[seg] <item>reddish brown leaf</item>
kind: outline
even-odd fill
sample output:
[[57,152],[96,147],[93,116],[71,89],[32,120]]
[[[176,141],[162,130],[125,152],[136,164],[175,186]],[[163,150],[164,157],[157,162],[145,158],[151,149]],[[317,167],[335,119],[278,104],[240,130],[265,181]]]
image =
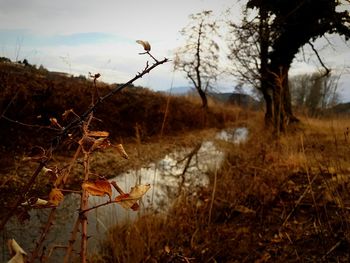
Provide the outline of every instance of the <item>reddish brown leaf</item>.
[[138,210],[139,206],[137,203],[137,201],[141,199],[145,193],[149,190],[150,186],[149,184],[145,185],[138,185],[134,187],[132,187],[130,193],[117,196],[115,199],[116,203],[117,202],[123,207],[127,209]]
[[49,196],[49,203],[54,205],[57,206],[58,206],[61,201],[63,200],[64,196],[60,190],[56,188],[53,188],[50,193]]
[[111,199],[112,194],[112,190],[111,185],[107,180],[97,180],[95,181],[84,182],[82,185],[82,188],[90,194],[94,196],[103,196],[107,194]]

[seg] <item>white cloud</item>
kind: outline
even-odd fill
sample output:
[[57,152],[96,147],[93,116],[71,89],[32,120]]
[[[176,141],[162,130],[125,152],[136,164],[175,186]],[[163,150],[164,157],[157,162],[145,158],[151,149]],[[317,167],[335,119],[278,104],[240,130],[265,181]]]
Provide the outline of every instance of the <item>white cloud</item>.
[[[159,58],[167,57],[172,58],[172,51],[181,44],[180,29],[187,25],[189,15],[204,10],[212,9],[217,16],[222,17],[222,12],[233,6],[234,13],[231,18],[238,18],[243,1],[221,0],[180,0],[176,1],[164,0],[151,0],[147,1],[133,0],[124,1],[118,0],[110,0],[98,1],[94,0],[74,1],[67,0],[55,1],[31,0],[0,0],[0,56],[7,56],[14,60],[17,55],[19,59],[27,58],[30,63],[42,64],[49,69],[85,75],[89,72],[98,72],[102,74],[102,80],[109,82],[123,82],[128,80],[144,67],[147,58],[139,55],[141,47],[134,42],[138,39],[148,40],[152,46],[152,53]],[[173,78],[172,63],[160,66],[135,84],[148,86],[155,89],[169,89]],[[326,49],[320,53],[330,67],[340,70],[350,62],[350,47],[342,45],[340,41],[336,41],[334,49],[330,48]],[[299,59],[295,61],[291,70],[292,74],[312,71],[319,66],[316,56],[312,56],[310,61],[303,61]],[[175,73],[173,82],[173,86],[183,86],[189,83],[181,73]],[[232,89],[231,80],[224,80],[217,84],[228,90]],[[349,77],[344,77],[341,82],[345,88]],[[318,48],[329,44],[326,42],[317,42]],[[89,43],[89,38],[96,40]],[[350,91],[347,97],[350,101]]]

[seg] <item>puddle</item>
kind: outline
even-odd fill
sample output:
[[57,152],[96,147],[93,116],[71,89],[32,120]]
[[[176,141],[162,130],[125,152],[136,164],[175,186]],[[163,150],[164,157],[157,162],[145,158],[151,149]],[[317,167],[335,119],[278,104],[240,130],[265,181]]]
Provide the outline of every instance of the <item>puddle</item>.
[[[150,184],[151,188],[142,199],[141,207],[141,211],[137,212],[126,210],[117,204],[107,205],[94,210],[88,213],[88,233],[91,237],[88,243],[90,252],[97,250],[98,241],[102,239],[108,228],[116,224],[125,222],[127,220],[132,220],[141,214],[143,210],[165,212],[179,194],[180,188],[185,189],[194,189],[208,185],[209,181],[207,172],[215,169],[220,166],[225,156],[224,152],[217,148],[213,141],[204,141],[195,148],[184,149],[168,154],[160,161],[152,163],[138,170],[131,170],[116,176],[109,181],[115,181],[125,192],[129,192],[131,187],[137,184]],[[66,195],[64,200],[57,209],[55,224],[52,228],[44,245],[50,247],[53,245],[66,245],[69,238],[72,227],[76,219],[80,200],[80,195],[74,194]],[[3,235],[3,242],[9,238],[15,238],[25,251],[31,251],[35,245],[36,240],[39,235],[41,227],[45,225],[49,211],[48,209],[30,211],[31,220],[23,225],[19,224],[15,219],[9,222]],[[219,132],[215,137],[215,139],[237,144],[244,142],[249,134],[247,128],[238,128]],[[65,253],[65,249],[56,249],[50,258],[50,262],[61,262]],[[109,197],[93,197],[89,196],[89,207],[106,202]],[[8,258],[6,245],[0,249],[2,255],[7,255],[0,259],[5,262]],[[79,251],[79,240],[76,241],[77,251]],[[113,196],[118,195],[114,191]]]
[[247,139],[248,135],[248,129],[244,127],[239,128],[226,130],[223,130],[217,134],[215,138],[218,139],[219,139],[236,144],[238,144],[242,143]]

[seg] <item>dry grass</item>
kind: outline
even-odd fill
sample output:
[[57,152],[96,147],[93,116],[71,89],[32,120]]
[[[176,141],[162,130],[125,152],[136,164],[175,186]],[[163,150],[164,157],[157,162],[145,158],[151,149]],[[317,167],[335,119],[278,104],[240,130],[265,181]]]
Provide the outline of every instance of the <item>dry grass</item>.
[[[146,214],[135,222],[122,226],[117,226],[111,229],[106,239],[101,245],[101,253],[92,259],[96,262],[323,262],[348,262],[350,258],[350,232],[349,223],[350,197],[349,193],[350,159],[349,153],[350,144],[347,132],[350,126],[350,120],[345,118],[329,120],[303,119],[302,123],[291,128],[288,133],[277,140],[273,139],[270,132],[263,129],[262,123],[253,119],[247,123],[251,133],[247,144],[230,148],[224,165],[217,171],[213,171],[209,187],[205,189],[198,189],[179,197],[168,214]],[[213,189],[215,173],[217,177],[217,188]]]
[[[56,118],[61,125],[65,126],[69,121],[64,119],[62,115],[66,110],[73,109],[75,113],[80,114],[88,108],[91,101],[91,94],[94,90],[92,81],[43,72],[31,68],[19,67],[9,64],[0,63],[0,115],[4,114],[9,118],[22,124],[15,123],[0,117],[0,199],[3,205],[0,209],[0,215],[14,203],[15,197],[21,194],[22,187],[29,179],[35,169],[36,164],[21,161],[34,145],[48,149],[52,139],[56,136],[58,131],[49,130],[44,127],[50,126],[50,117]],[[108,177],[114,176],[120,172],[160,158],[177,146],[186,141],[179,138],[190,132],[196,134],[203,129],[223,128],[238,119],[247,118],[249,113],[237,108],[213,104],[208,113],[202,110],[199,100],[180,97],[169,97],[165,94],[153,92],[145,88],[132,86],[108,100],[97,110],[92,123],[91,129],[108,131],[114,144],[122,143],[131,157],[133,161],[127,162],[118,161],[115,153],[108,151],[102,155],[97,154],[92,165],[94,173]],[[74,139],[63,143],[53,156],[50,166],[64,168],[71,158],[79,140],[79,133]],[[35,196],[46,197],[50,188],[47,178],[40,177],[28,196]],[[102,96],[110,91],[111,86],[103,83],[98,83],[99,94]],[[72,187],[81,181],[83,174],[75,171],[73,178],[77,181],[70,183]],[[79,163],[73,170],[78,172],[81,167]],[[136,129],[139,139],[135,140]]]

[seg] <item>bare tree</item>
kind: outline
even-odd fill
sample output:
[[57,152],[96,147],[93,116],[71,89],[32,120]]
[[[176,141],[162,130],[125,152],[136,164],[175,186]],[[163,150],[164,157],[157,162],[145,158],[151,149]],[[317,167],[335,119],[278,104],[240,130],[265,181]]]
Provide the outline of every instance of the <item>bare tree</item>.
[[[258,54],[258,59],[257,68],[259,69],[260,83],[260,89],[264,97],[266,105],[266,112],[265,117],[266,123],[273,123],[278,136],[280,131],[284,131],[289,123],[299,121],[294,115],[292,110],[291,97],[289,86],[288,75],[290,67],[295,56],[304,45],[308,44],[312,47],[312,42],[328,33],[344,36],[346,40],[350,39],[350,31],[349,27],[350,19],[350,14],[346,11],[341,11],[345,4],[343,2],[334,0],[311,0],[307,1],[303,0],[290,1],[286,0],[279,1],[275,0],[248,0],[246,7],[257,15],[251,21],[252,28],[248,28],[256,37],[257,43],[250,41],[249,42],[256,52],[252,55]],[[321,65],[327,70],[324,64],[320,61]],[[317,50],[313,49],[317,56]],[[249,59],[253,61],[254,57]],[[243,41],[241,46],[244,47]]]
[[338,81],[341,75],[326,74],[322,71],[311,74],[306,74],[298,75],[291,77],[289,85],[291,90],[292,102],[294,106],[306,108],[312,115],[317,113],[321,109],[325,109],[333,106],[339,102],[338,85]]
[[219,48],[216,39],[219,36],[217,23],[212,19],[212,11],[203,11],[203,12],[191,15],[189,25],[182,29],[180,32],[185,37],[186,41],[185,45],[181,47],[176,51],[175,68],[177,70],[184,71],[187,77],[194,86],[198,93],[202,101],[203,108],[208,109],[208,103],[206,93],[212,87],[211,84],[217,80],[218,72]]

